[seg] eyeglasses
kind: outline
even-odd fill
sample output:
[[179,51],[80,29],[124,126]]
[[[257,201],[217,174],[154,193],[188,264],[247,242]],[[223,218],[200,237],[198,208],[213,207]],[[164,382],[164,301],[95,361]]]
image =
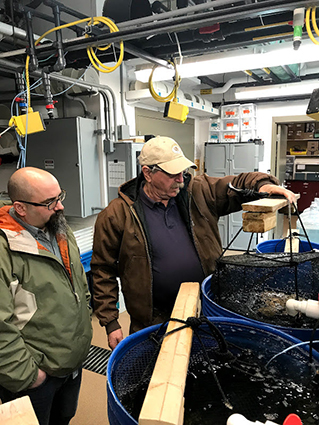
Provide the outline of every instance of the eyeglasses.
[[[169,178],[173,179],[179,176],[181,174],[179,173],[175,174],[171,174],[165,171],[157,165],[153,165],[155,166],[149,166],[149,167],[151,170],[160,171],[167,175]],[[188,173],[189,169],[189,167],[182,172],[184,178],[187,173]]]
[[63,202],[66,196],[66,191],[62,189],[61,193],[58,196],[58,197],[47,203],[37,203],[28,201],[18,200],[17,201],[17,202],[21,202],[27,204],[35,206],[40,206],[48,208],[49,211],[53,210],[57,205],[59,201],[62,202]]

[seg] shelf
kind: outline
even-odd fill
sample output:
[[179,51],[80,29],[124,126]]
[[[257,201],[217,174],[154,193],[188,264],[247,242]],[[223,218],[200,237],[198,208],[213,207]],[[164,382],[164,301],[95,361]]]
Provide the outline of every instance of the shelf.
[[287,139],[287,142],[291,142],[295,143],[300,142],[317,141],[319,142],[319,138],[312,138],[308,139]]

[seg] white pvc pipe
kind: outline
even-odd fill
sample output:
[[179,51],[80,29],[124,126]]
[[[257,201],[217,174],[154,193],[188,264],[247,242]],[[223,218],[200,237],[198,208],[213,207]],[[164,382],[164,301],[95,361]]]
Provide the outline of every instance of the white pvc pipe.
[[311,318],[318,319],[319,317],[319,301],[312,300],[304,301],[300,301],[293,299],[289,299],[286,303],[286,309],[288,314],[292,316],[295,316],[300,312]]
[[239,414],[233,414],[228,418],[227,425],[279,425],[271,421],[268,421],[268,420],[263,424],[263,423],[258,421],[254,422],[247,420],[243,415]]
[[232,86],[232,85],[237,84],[247,83],[247,77],[244,77],[240,78],[233,78],[227,81],[224,86],[216,88],[212,88],[212,94],[223,94],[227,92]]
[[10,37],[14,35],[16,37],[25,40],[27,39],[27,32],[22,29],[15,27],[13,32],[13,27],[10,25],[0,22],[0,34],[4,35],[5,36],[10,36]]
[[[9,25],[3,22],[0,22],[0,35],[6,36],[13,37],[13,36],[22,40],[28,40],[26,31],[15,26]],[[34,34],[34,39],[37,40],[40,36],[36,34]],[[49,39],[45,38],[41,40],[43,41],[47,41]]]

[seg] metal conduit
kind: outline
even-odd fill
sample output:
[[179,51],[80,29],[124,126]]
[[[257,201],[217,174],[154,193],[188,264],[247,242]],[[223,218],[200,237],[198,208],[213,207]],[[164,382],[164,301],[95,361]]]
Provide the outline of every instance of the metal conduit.
[[[185,15],[185,9],[163,13],[156,16],[156,22],[154,22],[154,15],[145,18],[141,18],[123,23],[119,23],[120,32],[109,34],[103,34],[89,38],[81,37],[64,41],[63,45],[65,49],[71,51],[78,50],[91,45],[98,46],[106,42],[113,43],[156,35],[165,32],[176,32],[200,26],[204,26],[211,25],[218,22],[226,22],[230,20],[237,20],[241,18],[259,16],[261,12],[274,13],[289,9],[293,10],[295,7],[310,6],[307,1],[294,0],[288,2],[284,0],[266,0],[261,3],[254,3],[253,11],[251,4],[228,8],[228,9],[195,14],[189,16]],[[51,46],[39,46],[35,49],[40,53],[55,53]],[[189,7],[186,11],[193,11],[207,9],[207,3]],[[230,0],[215,0],[214,6],[229,4],[235,2]],[[175,18],[173,21],[168,19],[175,16],[184,15],[180,18]],[[133,27],[149,21],[152,23],[137,27]],[[139,56],[140,53],[137,48],[136,51],[131,53]],[[149,60],[154,58],[144,56],[144,59]],[[11,53],[6,51],[7,58]],[[25,53],[22,48],[19,53]],[[12,55],[16,55],[16,52],[12,52]],[[235,0],[236,3],[241,0]],[[165,19],[164,24],[161,21]]]
[[[189,16],[185,16],[168,21],[160,22],[154,21],[154,16],[152,17],[153,21],[142,26],[132,28],[126,27],[118,32],[107,34],[102,34],[88,38],[80,38],[68,40],[64,42],[64,48],[69,51],[78,50],[92,45],[97,46],[107,43],[113,43],[152,36],[165,32],[176,32],[188,29],[211,25],[214,23],[228,22],[230,20],[237,20],[241,18],[250,18],[259,16],[263,12],[270,13],[274,13],[289,9],[293,10],[296,7],[308,6],[310,4],[306,1],[295,0],[285,4],[284,0],[266,0],[261,3],[255,3],[253,10],[251,4],[238,6],[227,9],[223,11],[210,11]],[[51,47],[42,46],[39,51],[47,53],[52,53],[53,51]],[[129,24],[140,21],[139,20],[129,21]],[[161,16],[171,12],[169,12],[158,15]]]
[[[64,76],[55,72],[50,74],[50,78],[56,80],[72,84],[91,90],[96,89],[100,92],[101,91],[105,91],[107,95],[111,95],[112,100],[113,110],[114,140],[117,141],[117,115],[116,117],[117,107],[116,98],[113,90],[108,86],[100,84],[92,83],[88,83]],[[21,71],[22,65],[11,61],[0,59],[0,68],[3,68],[14,73]],[[38,78],[42,77],[42,73],[39,71],[35,71],[31,73],[31,75]]]

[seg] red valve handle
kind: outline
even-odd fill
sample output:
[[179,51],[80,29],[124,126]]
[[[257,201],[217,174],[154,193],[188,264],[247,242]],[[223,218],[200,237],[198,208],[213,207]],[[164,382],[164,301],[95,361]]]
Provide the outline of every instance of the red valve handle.
[[295,414],[289,414],[285,420],[283,424],[284,425],[303,425],[301,419]]

